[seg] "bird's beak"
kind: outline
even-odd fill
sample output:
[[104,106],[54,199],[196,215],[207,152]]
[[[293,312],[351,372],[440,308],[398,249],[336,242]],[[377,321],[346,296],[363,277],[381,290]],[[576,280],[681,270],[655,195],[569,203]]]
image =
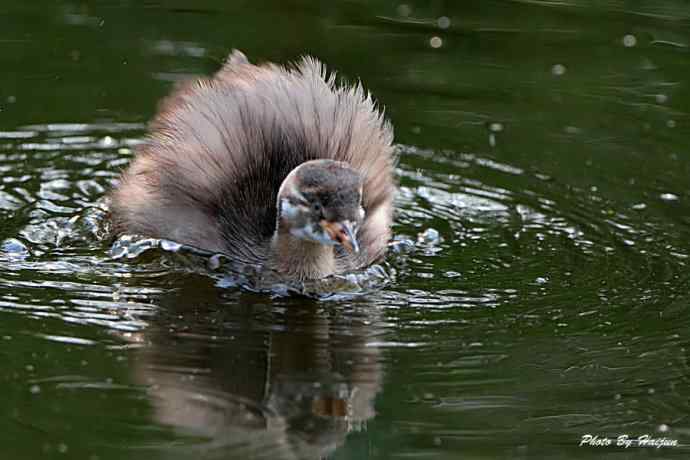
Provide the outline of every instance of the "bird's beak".
[[350,253],[355,253],[359,252],[359,246],[355,235],[354,226],[349,221],[341,222],[328,222],[324,220],[320,224],[325,232],[335,243],[340,244]]

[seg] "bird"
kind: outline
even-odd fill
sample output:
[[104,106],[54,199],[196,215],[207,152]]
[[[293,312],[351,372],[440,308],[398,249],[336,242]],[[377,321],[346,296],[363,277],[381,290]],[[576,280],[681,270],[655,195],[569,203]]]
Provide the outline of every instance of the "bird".
[[233,50],[216,74],[179,83],[159,104],[157,113],[149,123],[146,136],[109,195],[110,213],[114,235],[131,234],[170,240],[202,250],[225,255],[236,262],[260,267],[291,281],[316,280],[366,267],[384,258],[391,232],[396,185],[394,171],[397,159],[393,145],[393,126],[361,82],[347,83],[315,58],[306,55],[284,66],[269,62],[253,65],[241,51]]

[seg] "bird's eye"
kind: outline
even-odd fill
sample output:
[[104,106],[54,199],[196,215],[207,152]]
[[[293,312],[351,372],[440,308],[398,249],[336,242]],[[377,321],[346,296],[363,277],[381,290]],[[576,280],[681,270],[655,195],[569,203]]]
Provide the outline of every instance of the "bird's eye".
[[316,213],[320,213],[322,211],[322,207],[320,203],[318,202],[313,202],[311,205],[312,210]]

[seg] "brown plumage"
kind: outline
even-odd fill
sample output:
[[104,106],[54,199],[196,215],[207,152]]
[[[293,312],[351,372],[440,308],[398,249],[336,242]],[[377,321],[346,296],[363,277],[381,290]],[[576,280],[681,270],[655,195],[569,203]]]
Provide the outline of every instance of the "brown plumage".
[[115,231],[169,239],[206,250],[223,253],[240,262],[263,265],[292,279],[313,279],[368,265],[383,255],[389,238],[394,195],[392,129],[362,86],[339,86],[316,59],[307,57],[293,67],[250,64],[242,53],[234,50],[223,67],[213,78],[203,78],[180,85],[161,103],[159,112],[150,124],[150,133],[121,179],[121,183],[111,194],[111,210]]

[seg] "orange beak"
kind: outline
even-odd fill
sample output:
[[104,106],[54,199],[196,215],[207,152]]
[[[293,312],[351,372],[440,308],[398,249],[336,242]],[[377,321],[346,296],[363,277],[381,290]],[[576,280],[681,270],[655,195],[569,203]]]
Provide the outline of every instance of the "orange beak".
[[352,224],[348,222],[330,222],[323,220],[319,223],[323,229],[330,238],[335,242],[343,246],[348,252],[353,253],[359,252],[359,247]]

